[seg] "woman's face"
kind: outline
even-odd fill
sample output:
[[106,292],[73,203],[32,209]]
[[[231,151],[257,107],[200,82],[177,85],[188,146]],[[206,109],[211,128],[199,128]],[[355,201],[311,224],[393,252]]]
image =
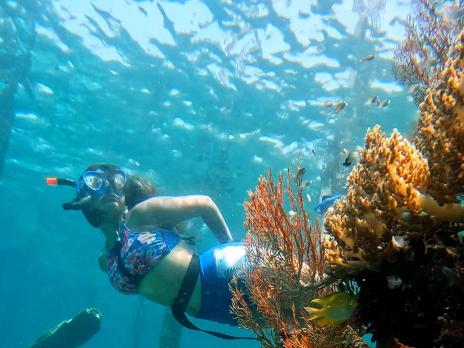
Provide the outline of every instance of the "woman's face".
[[97,210],[102,213],[102,216],[106,222],[119,221],[126,208],[125,203],[125,196],[123,190],[126,180],[125,173],[121,170],[104,171],[96,169],[98,170],[87,171],[83,173],[80,182],[80,195],[84,197],[88,197],[88,208]]
[[92,199],[90,202],[92,208],[96,209],[103,213],[102,216],[105,222],[110,222],[119,221],[124,213],[126,208],[125,205],[125,196],[117,196],[109,194],[104,195],[97,199]]

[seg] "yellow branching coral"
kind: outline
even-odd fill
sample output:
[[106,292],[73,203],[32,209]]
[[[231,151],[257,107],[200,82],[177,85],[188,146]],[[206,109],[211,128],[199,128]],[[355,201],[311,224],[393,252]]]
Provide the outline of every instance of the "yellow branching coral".
[[[462,4],[458,5],[455,1],[418,0],[413,3],[415,8],[406,25],[406,39],[399,44],[395,52],[394,67],[393,71],[396,79],[408,88],[418,106],[423,101],[427,88],[433,85],[437,75],[444,68],[449,56],[449,49],[454,39],[463,27],[463,19],[460,13]],[[446,6],[442,5],[447,2]]]
[[[425,221],[431,218],[453,221],[464,219],[464,208],[457,204],[448,204],[441,206],[424,192],[428,192],[431,182],[427,161],[415,147],[395,130],[390,138],[385,137],[378,126],[367,132],[365,149],[360,149],[360,163],[351,173],[348,179],[349,189],[347,196],[336,203],[335,209],[326,215],[326,228],[337,240],[328,239],[325,243],[328,260],[334,265],[349,266],[353,268],[373,268],[384,257],[390,255],[393,250],[401,249],[402,236],[415,232],[425,234],[427,229]],[[337,243],[342,243],[342,251]]]
[[428,90],[424,101],[420,104],[421,115],[417,127],[417,134],[414,141],[428,160],[432,179],[427,191],[440,203],[457,202],[457,194],[464,192],[464,70],[464,33],[461,33],[456,41],[452,55],[454,58],[447,61],[445,68],[436,78],[435,87]]
[[[338,240],[326,240],[327,257],[332,264],[360,268],[370,268],[375,266],[382,256],[393,236],[402,236],[413,228],[401,217],[406,213],[417,215],[421,212],[421,199],[422,195],[418,190],[424,190],[429,183],[429,172],[426,160],[414,146],[405,139],[395,130],[389,139],[381,132],[380,127],[376,126],[366,134],[365,149],[360,149],[360,160],[358,165],[351,173],[348,179],[349,187],[347,196],[339,200],[335,205],[335,209],[327,213],[325,224],[328,231]],[[342,243],[342,252],[337,243]]]

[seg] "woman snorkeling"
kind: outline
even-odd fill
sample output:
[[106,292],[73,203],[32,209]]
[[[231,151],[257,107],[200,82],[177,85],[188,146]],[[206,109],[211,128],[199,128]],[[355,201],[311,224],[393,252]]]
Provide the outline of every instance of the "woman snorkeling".
[[[64,210],[80,210],[91,225],[101,230],[105,238],[105,243],[99,258],[99,264],[102,270],[106,272],[112,285],[119,291],[126,294],[139,294],[155,302],[172,308],[174,316],[186,327],[197,329],[185,316],[185,312],[197,318],[233,325],[237,325],[229,311],[231,296],[228,285],[238,266],[246,262],[244,244],[232,242],[232,237],[221,213],[210,197],[198,195],[173,197],[163,196],[155,196],[155,189],[148,181],[113,165],[99,164],[89,166],[76,181],[58,178],[47,178],[48,185],[65,185],[74,187],[77,195],[71,202],[63,204]],[[191,241],[183,238],[176,230],[178,223],[200,216],[221,244],[197,256],[192,248]],[[222,334],[212,333],[223,338],[232,338]]]

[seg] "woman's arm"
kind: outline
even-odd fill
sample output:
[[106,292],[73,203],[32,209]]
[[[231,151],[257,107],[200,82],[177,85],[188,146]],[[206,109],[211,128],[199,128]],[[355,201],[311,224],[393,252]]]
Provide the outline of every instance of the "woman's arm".
[[129,211],[126,216],[126,224],[131,229],[142,231],[151,229],[154,227],[172,228],[181,222],[196,217],[201,217],[206,224],[221,243],[225,242],[232,241],[232,237],[222,215],[216,205],[210,197],[201,195],[194,195],[190,196],[183,196],[175,197],[161,196],[148,199],[138,204]]

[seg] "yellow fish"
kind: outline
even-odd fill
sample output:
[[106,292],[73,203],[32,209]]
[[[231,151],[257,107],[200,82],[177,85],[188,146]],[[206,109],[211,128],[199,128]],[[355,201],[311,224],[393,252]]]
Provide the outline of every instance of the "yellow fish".
[[323,326],[338,324],[350,318],[353,314],[357,305],[357,300],[354,295],[347,293],[339,292],[326,297],[313,299],[310,304],[315,304],[321,308],[305,307],[304,308],[310,316],[306,320],[313,321],[318,325]]

